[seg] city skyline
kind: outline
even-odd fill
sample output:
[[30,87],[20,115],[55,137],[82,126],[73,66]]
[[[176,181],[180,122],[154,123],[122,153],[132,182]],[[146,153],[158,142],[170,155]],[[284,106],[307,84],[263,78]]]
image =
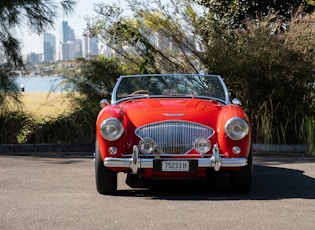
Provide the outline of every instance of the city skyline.
[[[73,28],[77,38],[82,38],[83,32],[86,27],[86,23],[84,17],[89,16],[89,17],[96,16],[96,14],[94,11],[94,4],[105,2],[101,0],[97,0],[85,1],[81,0],[76,2],[78,2],[74,10],[73,14],[67,17],[66,16],[62,17],[55,21],[54,28],[46,31],[46,33],[52,34],[56,37],[56,41],[59,45],[60,24],[64,21],[68,21],[68,24]],[[22,48],[22,54],[25,58],[29,53],[43,54],[43,34],[40,35],[32,34],[26,29],[17,32],[21,42]],[[124,5],[126,1],[122,0],[107,0],[106,3],[111,5],[112,3]]]
[[92,38],[83,35],[80,39],[75,33],[74,30],[68,23],[68,21],[62,21],[59,27],[60,27],[58,37],[59,35],[59,39],[58,43],[55,35],[47,32],[43,34],[43,42],[42,40],[43,52],[39,53],[32,52],[26,55],[26,61],[32,64],[45,63],[53,62],[58,61],[64,61],[73,60],[79,57],[87,57],[97,55],[99,54],[100,48],[98,43],[98,39],[94,37]]

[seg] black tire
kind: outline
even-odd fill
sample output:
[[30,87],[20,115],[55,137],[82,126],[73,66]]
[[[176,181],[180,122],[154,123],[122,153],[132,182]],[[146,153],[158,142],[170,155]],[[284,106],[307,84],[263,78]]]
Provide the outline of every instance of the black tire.
[[117,172],[115,172],[104,166],[102,161],[100,152],[97,140],[95,146],[95,169],[96,185],[97,191],[101,194],[105,195],[109,195],[115,193],[117,189]]
[[233,192],[242,193],[246,193],[250,192],[252,182],[253,168],[253,162],[252,149],[250,149],[247,164],[246,166],[242,167],[240,171],[236,171],[230,172],[230,185],[231,189]]

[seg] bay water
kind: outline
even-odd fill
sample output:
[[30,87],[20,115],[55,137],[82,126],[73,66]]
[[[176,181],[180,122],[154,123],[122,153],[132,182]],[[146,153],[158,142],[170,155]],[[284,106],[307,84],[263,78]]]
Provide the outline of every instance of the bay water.
[[19,76],[15,78],[15,79],[21,90],[24,89],[24,92],[62,92],[62,88],[60,84],[62,80],[61,76],[47,76],[43,77],[39,76]]

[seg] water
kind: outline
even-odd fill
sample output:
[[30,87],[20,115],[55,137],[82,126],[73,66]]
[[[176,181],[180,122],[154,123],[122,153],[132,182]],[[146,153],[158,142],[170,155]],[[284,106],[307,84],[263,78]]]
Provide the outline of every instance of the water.
[[22,77],[20,76],[15,78],[17,83],[22,88],[24,85],[24,91],[27,92],[61,92],[62,90],[61,86],[59,84],[62,80],[63,79],[59,76],[39,77],[41,76]]

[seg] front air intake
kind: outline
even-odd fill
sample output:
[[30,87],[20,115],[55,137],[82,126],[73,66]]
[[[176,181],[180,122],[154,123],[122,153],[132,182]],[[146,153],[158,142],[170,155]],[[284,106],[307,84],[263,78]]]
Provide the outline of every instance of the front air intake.
[[149,124],[138,128],[135,132],[136,135],[141,138],[148,137],[154,140],[157,146],[161,149],[163,153],[168,154],[183,154],[193,149],[193,144],[195,140],[199,137],[204,137],[209,138],[214,132],[212,128],[195,123],[188,122],[182,121],[167,121],[165,122],[161,122]]

